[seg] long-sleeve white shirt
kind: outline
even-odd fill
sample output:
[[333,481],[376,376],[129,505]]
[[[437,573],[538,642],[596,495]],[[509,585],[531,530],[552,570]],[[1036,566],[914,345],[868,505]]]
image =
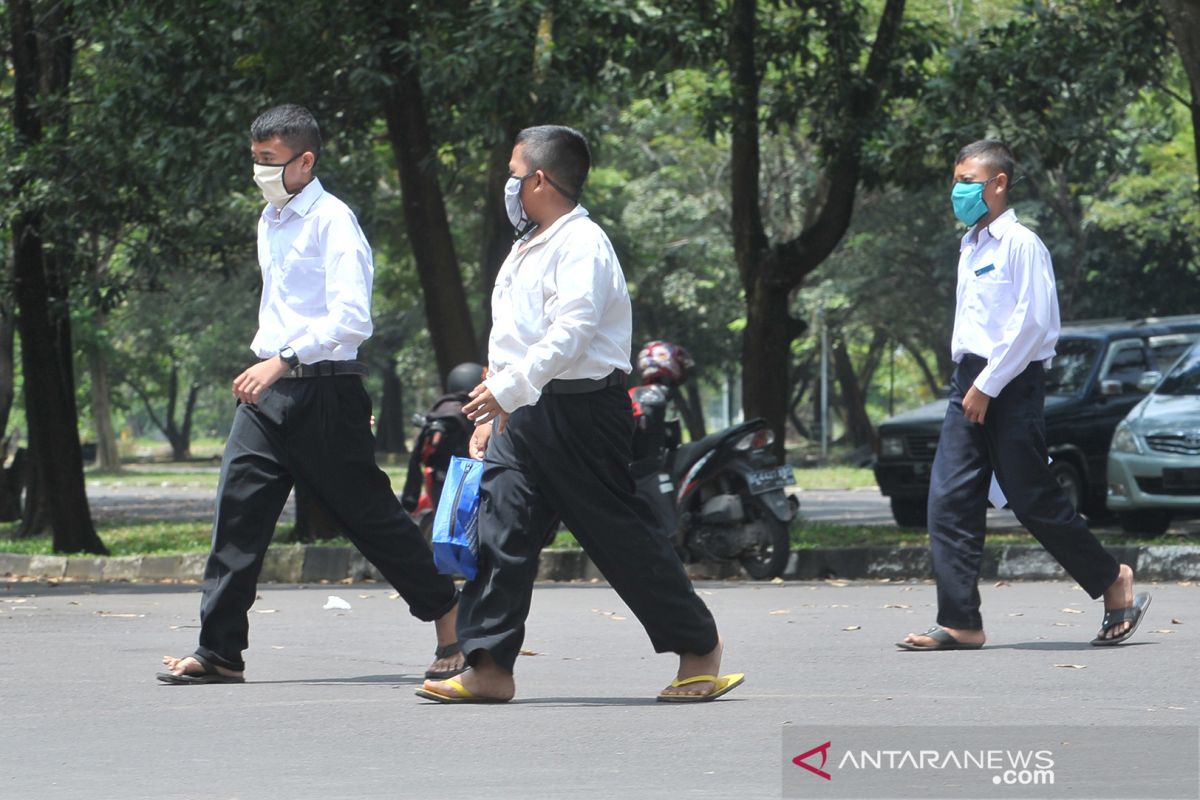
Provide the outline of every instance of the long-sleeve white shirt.
[[498,273],[492,296],[492,328],[489,343],[489,374],[486,384],[506,413],[537,402],[544,386],[553,379],[596,379],[606,377],[615,370],[631,371],[629,357],[632,335],[632,309],[624,276],[609,238],[580,205],[529,240],[516,242]]
[[319,180],[315,178],[280,210],[267,203],[258,223],[258,257],[264,283],[259,308],[259,328],[250,347],[260,359],[275,356],[286,344],[292,347],[302,363],[355,359],[359,345],[371,335],[373,328],[370,314],[373,270],[372,251],[352,211],[342,201],[324,190]]
[[1014,211],[1010,209],[982,229],[972,228],[962,239],[959,258],[956,313],[952,341],[952,360],[957,363],[967,354],[980,356],[989,362],[974,381],[974,386],[989,397],[996,397],[1005,386],[1031,363],[1042,360],[1047,366],[1054,353],[1061,326],[1054,273],[1049,252],[1036,234],[1018,222]]

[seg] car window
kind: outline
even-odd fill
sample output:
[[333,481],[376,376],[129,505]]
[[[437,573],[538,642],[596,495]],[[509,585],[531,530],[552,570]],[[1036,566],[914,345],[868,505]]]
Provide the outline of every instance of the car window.
[[1056,346],[1056,354],[1046,375],[1046,393],[1070,395],[1080,392],[1092,370],[1100,343],[1093,339],[1064,337],[1059,340]]
[[1146,356],[1144,342],[1140,339],[1128,339],[1114,342],[1111,344],[1105,368],[1101,376],[1101,380],[1120,382],[1122,393],[1138,393],[1138,384],[1142,374],[1150,369]]
[[1181,355],[1187,351],[1200,335],[1195,333],[1178,333],[1151,337],[1149,341],[1153,359],[1156,363],[1154,368],[1163,373],[1167,372]]
[[1156,394],[1175,395],[1200,395],[1200,344],[1186,353],[1174,366],[1156,390]]

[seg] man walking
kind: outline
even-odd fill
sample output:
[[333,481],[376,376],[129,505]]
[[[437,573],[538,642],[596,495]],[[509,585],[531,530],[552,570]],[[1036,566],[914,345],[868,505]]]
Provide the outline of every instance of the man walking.
[[957,365],[951,383],[948,407],[932,469],[928,513],[931,551],[938,596],[937,624],[924,634],[910,634],[896,645],[905,650],[979,649],[985,641],[977,586],[984,544],[988,485],[993,472],[1017,518],[1093,599],[1104,597],[1105,615],[1093,645],[1116,645],[1132,636],[1150,603],[1149,594],[1133,595],[1133,572],[1106,552],[1048,470],[1044,418],[1044,367],[1055,353],[1060,324],[1055,282],[1049,253],[1037,235],[1019,223],[1007,200],[1014,167],[1013,155],[1001,141],[981,140],[964,147],[956,158],[952,202],[957,219],[970,228],[961,242],[952,356]]
[[359,345],[373,333],[370,313],[373,267],[370,248],[350,208],[324,189],[313,172],[322,146],[317,122],[306,108],[286,104],[266,111],[250,127],[255,179],[267,202],[258,224],[258,253],[263,279],[258,331],[250,347],[261,361],[239,374],[231,387],[239,403],[223,456],[212,545],[204,576],[199,645],[190,657],[163,657],[168,670],[156,677],[169,684],[242,683],[248,636],[248,612],[256,597],[256,582],[277,520],[294,483],[299,483],[334,516],[353,543],[399,592],[416,618],[435,622],[438,646],[428,677],[449,677],[463,670],[465,662],[455,643],[457,593],[450,578],[437,574],[429,548],[393,493],[388,478],[375,464],[370,403],[362,382],[367,369],[356,358]]
[[651,509],[635,495],[629,467],[634,420],[624,382],[630,370],[631,306],[623,274],[608,238],[577,202],[592,162],[587,142],[580,132],[558,125],[524,129],[515,140],[505,201],[518,240],[498,273],[492,297],[493,323],[489,348],[489,377],[472,392],[473,400],[463,409],[477,425],[471,446],[473,456],[487,458],[481,484],[479,573],[464,588],[458,623],[459,639],[471,667],[456,680],[426,681],[418,696],[444,703],[505,702],[515,695],[513,671],[523,638],[540,551],[555,517],[560,516],[601,571],[644,626],[656,652],[675,652],[680,658],[677,676],[657,697],[664,702],[711,701],[743,682],[742,674],[718,676],[723,647],[710,612],[698,596],[664,532],[653,526]]

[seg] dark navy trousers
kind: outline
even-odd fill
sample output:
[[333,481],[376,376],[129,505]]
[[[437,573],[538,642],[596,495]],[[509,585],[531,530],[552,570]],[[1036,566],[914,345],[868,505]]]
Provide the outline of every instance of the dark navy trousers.
[[951,379],[949,402],[931,474],[928,515],[932,559],[938,593],[938,624],[944,627],[973,630],[982,628],[978,582],[984,546],[988,489],[993,471],[1016,517],[1092,598],[1098,598],[1117,578],[1120,566],[1091,532],[1049,470],[1045,439],[1044,406],[1045,387],[1042,363],[1034,362],[990,401],[982,426],[965,418],[961,401],[987,362],[978,356],[965,356]]

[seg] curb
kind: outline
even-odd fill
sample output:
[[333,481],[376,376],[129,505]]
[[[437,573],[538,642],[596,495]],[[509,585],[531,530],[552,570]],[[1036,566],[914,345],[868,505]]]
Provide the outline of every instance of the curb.
[[[200,582],[208,554],[197,553],[169,556],[77,557],[0,553],[0,577],[93,582]],[[801,549],[792,552],[783,576],[786,580],[863,579],[920,580],[933,578],[927,547],[863,547]],[[280,545],[267,550],[259,583],[384,582],[381,574],[354,548],[316,545]],[[1140,580],[1171,581],[1200,580],[1200,545],[1133,545],[1106,548],[1118,561],[1131,565]],[[1045,549],[1031,545],[986,546],[980,577],[987,580],[1064,580],[1068,577]],[[537,576],[538,581],[604,581],[602,574],[581,549],[543,550]],[[739,565],[729,562],[706,562],[686,565],[691,578],[708,580],[749,579]]]

